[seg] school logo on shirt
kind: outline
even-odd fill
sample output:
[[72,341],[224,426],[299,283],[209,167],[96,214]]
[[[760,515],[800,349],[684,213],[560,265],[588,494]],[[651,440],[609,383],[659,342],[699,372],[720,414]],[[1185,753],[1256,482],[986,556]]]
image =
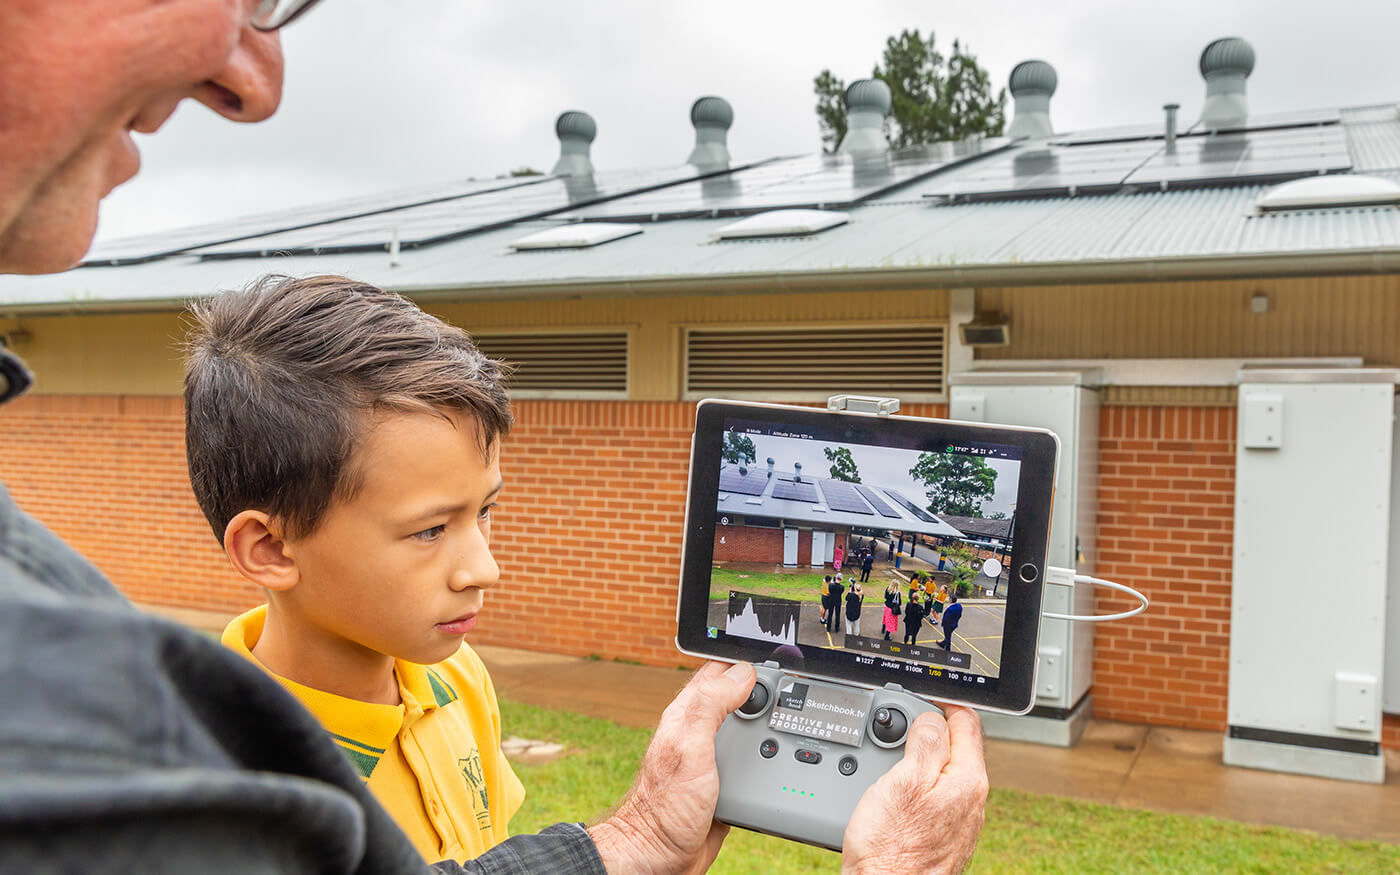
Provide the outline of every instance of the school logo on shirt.
[[491,821],[488,800],[488,794],[486,786],[481,758],[478,749],[473,748],[469,756],[457,759],[458,765],[469,789],[479,803],[476,814],[479,829],[486,830],[491,829]]

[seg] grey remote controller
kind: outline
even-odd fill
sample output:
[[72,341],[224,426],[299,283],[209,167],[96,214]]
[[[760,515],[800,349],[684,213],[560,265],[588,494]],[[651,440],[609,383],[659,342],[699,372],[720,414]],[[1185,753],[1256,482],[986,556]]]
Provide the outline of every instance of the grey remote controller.
[[720,791],[714,818],[728,824],[840,851],[851,814],[863,793],[902,758],[906,730],[921,713],[940,710],[892,683],[875,691],[788,675],[774,661],[755,666],[758,678],[749,700],[722,723],[715,742]]

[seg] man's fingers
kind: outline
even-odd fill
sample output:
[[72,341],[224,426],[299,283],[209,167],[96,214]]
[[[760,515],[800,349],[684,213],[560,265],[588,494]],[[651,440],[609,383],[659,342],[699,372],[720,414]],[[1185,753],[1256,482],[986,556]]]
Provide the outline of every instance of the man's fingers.
[[972,709],[960,706],[947,706],[947,724],[949,736],[949,759],[944,770],[948,774],[983,786],[982,794],[985,798],[987,780],[984,757],[982,728],[979,715]]
[[921,715],[915,720],[908,733],[905,743],[905,760],[912,760],[920,773],[927,775],[941,773],[950,756],[949,727],[943,716],[936,711],[930,711]]
[[686,731],[699,729],[710,735],[714,734],[725,717],[745,702],[757,677],[752,665],[744,663],[730,665],[712,660],[700,669],[667,709],[662,722],[682,720]]

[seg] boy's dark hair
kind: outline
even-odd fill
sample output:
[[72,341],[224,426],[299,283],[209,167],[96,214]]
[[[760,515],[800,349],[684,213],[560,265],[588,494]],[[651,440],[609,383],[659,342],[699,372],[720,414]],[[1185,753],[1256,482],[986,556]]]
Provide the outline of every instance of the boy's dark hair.
[[508,368],[480,354],[464,331],[425,313],[401,296],[338,276],[296,278],[269,275],[242,289],[192,304],[189,311],[197,324],[187,344],[185,384],[186,446],[190,479],[199,504],[220,542],[229,521],[241,511],[257,508],[279,521],[290,538],[308,535],[315,529],[332,499],[352,498],[362,483],[349,462],[375,411],[465,412],[474,420],[483,456],[511,429],[512,415],[502,382]]

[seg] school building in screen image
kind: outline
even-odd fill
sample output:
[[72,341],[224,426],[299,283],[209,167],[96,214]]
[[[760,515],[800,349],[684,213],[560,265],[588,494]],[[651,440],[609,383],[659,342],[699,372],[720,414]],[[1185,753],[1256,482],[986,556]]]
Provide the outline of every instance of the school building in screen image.
[[896,489],[803,475],[799,469],[784,471],[727,463],[721,464],[713,561],[820,568],[834,565],[837,547],[841,548],[846,567],[860,562],[852,553],[851,529],[876,530],[886,537],[890,531],[961,539],[964,535]]
[[[689,106],[695,149],[615,170],[592,117],[570,110],[557,118],[561,160],[544,176],[461,181],[100,244],[81,267],[55,277],[0,277],[0,335],[39,375],[34,391],[0,413],[0,477],[18,502],[95,562],[134,601],[220,617],[258,603],[263,595],[232,572],[194,502],[185,472],[179,343],[185,302],[271,274],[341,273],[392,289],[471,333],[485,352],[517,365],[510,389],[517,421],[501,461],[509,492],[492,536],[502,572],[473,640],[557,652],[686,665],[672,641],[695,402],[705,396],[817,404],[840,392],[900,398],[904,414],[1054,428],[1063,443],[1050,548],[1053,563],[1138,588],[1153,606],[1132,619],[1101,624],[1042,622],[1037,707],[1030,717],[988,721],[989,733],[1073,745],[1087,717],[1217,731],[1226,762],[1367,781],[1384,779],[1384,751],[1400,747],[1400,540],[1395,392],[1400,366],[1400,108],[1395,104],[1312,106],[1255,99],[1254,48],[1235,38],[1179,48],[1185,71],[1169,108],[1143,95],[1082,131],[1056,127],[1055,94],[1103,87],[1032,60],[1005,72],[1013,102],[1007,136],[889,151],[876,130],[890,98],[879,82],[851,86],[853,133],[833,155],[807,156],[730,155],[726,135],[749,121],[718,96]],[[1136,603],[1123,593],[1054,585],[1046,599],[1062,613],[1126,611]],[[747,522],[754,517],[797,522],[801,564],[804,527],[840,538],[848,523],[819,525],[811,513],[736,510],[728,530],[787,536]],[[589,636],[578,635],[579,612],[557,610],[560,591],[583,586]],[[649,123],[686,125],[686,105],[646,108]]]

